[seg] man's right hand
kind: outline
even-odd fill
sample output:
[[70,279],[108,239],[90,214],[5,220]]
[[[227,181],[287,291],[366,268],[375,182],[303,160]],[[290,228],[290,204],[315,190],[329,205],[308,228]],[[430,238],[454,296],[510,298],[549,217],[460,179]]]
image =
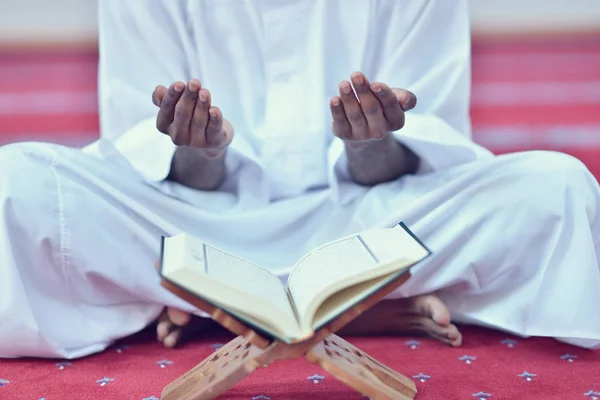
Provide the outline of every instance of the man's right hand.
[[211,106],[211,94],[206,88],[202,88],[199,80],[191,79],[187,85],[182,82],[175,82],[168,89],[163,86],[157,86],[152,95],[153,102],[159,109],[156,122],[157,129],[170,137],[173,142],[177,147],[171,164],[171,168],[167,178],[188,187],[200,190],[217,190],[224,180],[226,172],[225,161],[225,153],[234,136],[233,128],[224,118],[219,108]]
[[161,132],[170,136],[175,145],[199,149],[208,158],[216,157],[222,154],[233,139],[233,130],[230,124],[225,120],[219,108],[211,106],[211,94],[206,88],[202,88],[200,81],[192,78],[187,85],[182,82],[175,82],[168,89],[161,85],[157,86],[152,95],[152,101],[159,109],[156,122],[157,129]]

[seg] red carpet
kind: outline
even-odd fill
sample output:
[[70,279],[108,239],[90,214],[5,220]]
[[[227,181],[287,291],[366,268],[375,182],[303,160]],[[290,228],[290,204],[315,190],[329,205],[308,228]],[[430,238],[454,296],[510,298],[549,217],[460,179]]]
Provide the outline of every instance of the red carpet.
[[[562,344],[551,339],[518,339],[501,333],[472,328],[465,329],[465,342],[462,348],[452,349],[430,339],[390,338],[350,338],[351,342],[377,359],[415,380],[419,392],[417,400],[461,399],[518,399],[573,400],[600,399],[600,352],[592,352]],[[233,337],[225,335],[214,335],[200,341],[196,341],[176,350],[167,350],[153,340],[151,332],[146,332],[123,342],[102,354],[69,363],[58,360],[10,361],[2,360],[0,366],[0,400],[43,399],[49,400],[68,399],[138,400],[159,398],[162,387],[189,369],[211,353],[215,344],[224,343]],[[361,395],[348,388],[318,368],[302,360],[275,363],[254,373],[220,398],[232,400],[305,400],[314,399],[343,400],[362,399]]]
[[[542,42],[475,43],[473,47],[473,82],[472,111],[474,139],[497,153],[534,149],[547,149],[567,152],[583,160],[596,176],[600,178],[600,38]],[[414,379],[419,389],[418,399],[520,399],[571,400],[600,399],[600,352],[583,351],[548,339],[518,340],[497,332],[467,327],[464,347],[453,350],[426,338],[412,343],[407,338],[363,339],[350,340],[374,357]],[[212,344],[227,341],[230,337],[212,337],[192,343],[178,350],[166,350],[154,341],[151,334],[145,333],[124,342],[128,347],[115,347],[100,355],[65,363],[55,360],[0,360],[0,400],[151,399],[159,397],[162,387],[200,361],[212,351]],[[55,54],[0,54],[0,144],[24,140],[42,140],[80,146],[95,139],[98,131],[96,88],[97,55],[93,53]],[[361,399],[361,395],[354,392],[313,366],[300,360],[275,364],[256,373],[229,392],[223,399],[284,400],[321,398],[331,400]]]

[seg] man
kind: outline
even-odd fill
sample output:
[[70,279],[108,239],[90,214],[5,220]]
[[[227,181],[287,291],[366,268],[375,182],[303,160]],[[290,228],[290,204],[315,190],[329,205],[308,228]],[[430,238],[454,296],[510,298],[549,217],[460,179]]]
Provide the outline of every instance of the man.
[[100,96],[102,139],[82,151],[48,144],[15,144],[0,149],[0,231],[0,321],[0,355],[75,358],[103,350],[115,340],[147,327],[161,315],[157,336],[169,347],[176,344],[186,323],[197,310],[160,287],[154,268],[161,236],[186,231],[215,246],[257,262],[284,277],[297,257],[321,243],[374,226],[391,226],[403,220],[435,253],[414,269],[414,276],[399,290],[349,327],[346,333],[400,333],[416,329],[457,346],[462,338],[450,319],[502,329],[518,335],[548,336],[587,348],[600,344],[600,272],[596,250],[600,235],[598,208],[600,197],[597,182],[580,162],[563,154],[536,152],[495,157],[469,139],[469,30],[466,0],[297,0],[293,1],[223,0],[219,1],[101,0],[100,5]]

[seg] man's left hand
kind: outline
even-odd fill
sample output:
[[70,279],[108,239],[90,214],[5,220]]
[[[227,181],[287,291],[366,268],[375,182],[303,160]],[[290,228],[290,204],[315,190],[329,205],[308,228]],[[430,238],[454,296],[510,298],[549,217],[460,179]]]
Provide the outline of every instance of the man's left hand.
[[333,119],[333,131],[336,136],[344,140],[347,145],[354,143],[358,144],[366,141],[382,139],[391,132],[401,129],[404,125],[405,117],[404,112],[414,108],[417,102],[416,96],[408,90],[395,88],[390,88],[384,83],[376,82],[371,84],[362,72],[354,72],[351,76],[351,82],[342,81],[339,86],[339,96],[332,97],[330,101],[330,107]]

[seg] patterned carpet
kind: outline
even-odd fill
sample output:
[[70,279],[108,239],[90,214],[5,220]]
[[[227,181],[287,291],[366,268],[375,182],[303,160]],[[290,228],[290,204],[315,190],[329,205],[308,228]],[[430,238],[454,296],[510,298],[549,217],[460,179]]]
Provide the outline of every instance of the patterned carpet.
[[[600,37],[564,40],[473,43],[472,119],[475,140],[497,153],[535,149],[559,150],[576,155],[600,178]],[[600,400],[600,352],[585,351],[543,338],[521,340],[501,333],[475,328],[464,328],[465,342],[461,349],[451,349],[431,340],[418,338],[359,338],[350,340],[374,357],[413,378],[419,390],[418,399],[513,399]],[[119,344],[102,354],[69,362],[58,360],[0,360],[0,400],[157,399],[162,387],[208,355],[217,345],[231,339],[225,334],[217,334],[192,342],[177,350],[166,350],[153,340],[151,332],[146,332]],[[36,54],[0,54],[0,144],[24,140],[43,140],[78,146],[95,140],[98,130],[96,71],[97,55],[93,52]],[[298,360],[274,364],[256,373],[229,392],[223,399],[271,400],[330,399],[361,399],[359,395],[310,364]]]
[[[496,332],[473,328],[466,328],[464,345],[458,349],[449,348],[433,340],[418,338],[346,338],[351,342],[381,362],[412,378],[416,383],[418,391],[417,400],[475,400],[496,399],[533,400],[600,400],[600,352],[586,351],[556,342],[551,339],[520,339]],[[0,361],[0,400],[157,400],[164,386],[191,368],[232,337],[225,334],[215,334],[175,350],[166,350],[153,339],[152,332],[145,332],[116,345],[99,355],[68,362],[60,360]],[[300,359],[278,362],[259,370],[218,399],[229,400],[362,400],[366,399],[315,366]]]

